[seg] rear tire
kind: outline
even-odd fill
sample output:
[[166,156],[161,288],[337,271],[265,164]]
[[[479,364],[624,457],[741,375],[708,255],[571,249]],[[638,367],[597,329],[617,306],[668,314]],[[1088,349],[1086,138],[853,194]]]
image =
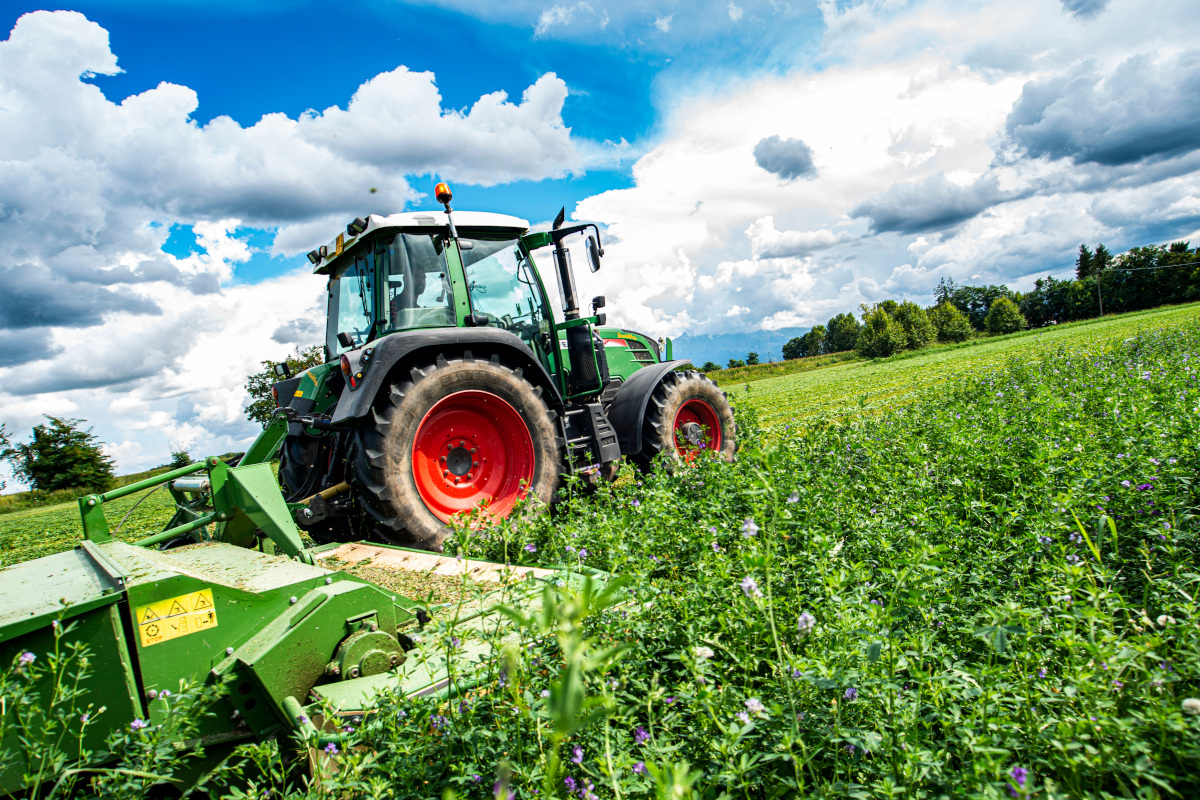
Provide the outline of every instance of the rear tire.
[[398,378],[380,397],[351,440],[349,470],[366,523],[374,536],[392,544],[438,551],[450,531],[447,521],[486,502],[491,515],[504,518],[527,492],[549,506],[559,482],[564,446],[540,390],[523,378],[521,368],[508,368],[494,356],[488,361],[475,360],[470,354],[449,361],[440,356],[434,364],[412,369],[407,378]]
[[732,461],[736,448],[736,428],[732,410],[725,395],[714,382],[702,373],[689,370],[685,372],[668,372],[651,396],[643,419],[642,451],[631,458],[642,471],[649,470],[655,457],[664,452],[671,453],[675,461],[688,463],[704,450],[717,452],[725,461]]

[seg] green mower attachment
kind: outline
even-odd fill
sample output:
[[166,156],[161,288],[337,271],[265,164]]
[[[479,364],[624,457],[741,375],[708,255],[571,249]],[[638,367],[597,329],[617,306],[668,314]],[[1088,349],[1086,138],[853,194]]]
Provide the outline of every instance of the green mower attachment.
[[[73,719],[89,706],[105,709],[86,724],[75,721],[67,736],[79,736],[84,749],[100,752],[110,731],[127,728],[137,720],[160,725],[169,709],[164,699],[184,685],[203,684],[224,688],[191,741],[176,744],[182,749],[204,747],[193,774],[198,779],[243,742],[296,734],[314,747],[338,741],[343,720],[360,718],[379,695],[452,697],[477,686],[498,645],[518,635],[498,608],[537,609],[548,583],[578,588],[606,582],[606,574],[595,570],[513,567],[379,544],[349,543],[306,549],[267,463],[231,467],[214,458],[116,491],[79,499],[85,537],[74,550],[0,569],[0,660],[19,664],[24,653],[42,660],[66,639],[87,646],[87,666]],[[112,539],[104,512],[105,502],[165,483],[181,502],[181,510],[167,530],[133,544]],[[428,606],[388,588],[432,580],[458,589],[459,602]],[[19,756],[25,708],[3,708],[1,750]],[[0,794],[29,789],[22,760],[10,758],[0,766]],[[53,690],[48,677],[35,687],[47,703]],[[350,573],[366,568],[373,581]]]

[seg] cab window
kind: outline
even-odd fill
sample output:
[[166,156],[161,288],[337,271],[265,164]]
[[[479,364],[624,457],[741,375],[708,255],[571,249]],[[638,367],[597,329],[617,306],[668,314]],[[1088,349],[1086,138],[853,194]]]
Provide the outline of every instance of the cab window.
[[[363,345],[369,339],[375,318],[373,267],[367,254],[356,256],[344,271],[330,282],[327,346],[332,353],[339,354]],[[338,333],[347,333],[354,343],[352,347],[343,346],[338,340]]]
[[376,257],[380,264],[380,274],[386,276],[386,294],[384,298],[384,307],[387,318],[385,325],[390,331],[412,328],[451,326],[455,325],[452,288],[448,275],[444,247],[440,234],[427,234],[401,233],[376,245]]
[[471,240],[470,249],[462,250],[465,274],[473,312],[487,317],[490,324],[514,332],[532,347],[536,341],[544,318],[544,309],[540,291],[528,262],[516,245],[516,240],[505,239],[501,241]]

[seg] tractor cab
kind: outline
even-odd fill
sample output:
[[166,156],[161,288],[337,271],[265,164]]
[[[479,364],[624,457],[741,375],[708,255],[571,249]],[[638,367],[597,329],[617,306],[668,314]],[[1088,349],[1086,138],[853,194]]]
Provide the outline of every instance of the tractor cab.
[[[558,271],[560,295],[564,297],[564,323],[556,322],[548,294],[533,258],[533,250],[560,243],[563,237],[547,232],[529,234],[527,221],[501,214],[459,211],[451,221],[428,211],[358,218],[330,244],[309,254],[318,274],[329,275],[326,347],[332,361],[395,333],[444,328],[490,328],[512,332],[528,347],[562,392],[577,397],[599,394],[612,378],[607,367],[607,351],[612,350],[617,361],[630,361],[630,366],[662,361],[659,347],[651,337],[617,330],[600,331],[604,313],[581,319],[574,296],[574,282],[569,263]],[[593,271],[599,267],[599,247],[593,244],[588,251]],[[603,298],[596,298],[594,311],[603,305]],[[564,230],[579,233],[583,225]]]

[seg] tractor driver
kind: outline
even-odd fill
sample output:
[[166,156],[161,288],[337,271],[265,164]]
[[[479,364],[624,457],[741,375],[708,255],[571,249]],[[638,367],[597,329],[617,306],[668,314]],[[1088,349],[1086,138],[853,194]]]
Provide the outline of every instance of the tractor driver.
[[411,278],[401,290],[394,293],[390,302],[389,313],[391,321],[393,327],[403,327],[399,321],[402,316],[412,316],[401,313],[407,309],[421,308],[418,302],[420,295],[425,291],[427,278],[424,269],[415,269],[408,273]]

